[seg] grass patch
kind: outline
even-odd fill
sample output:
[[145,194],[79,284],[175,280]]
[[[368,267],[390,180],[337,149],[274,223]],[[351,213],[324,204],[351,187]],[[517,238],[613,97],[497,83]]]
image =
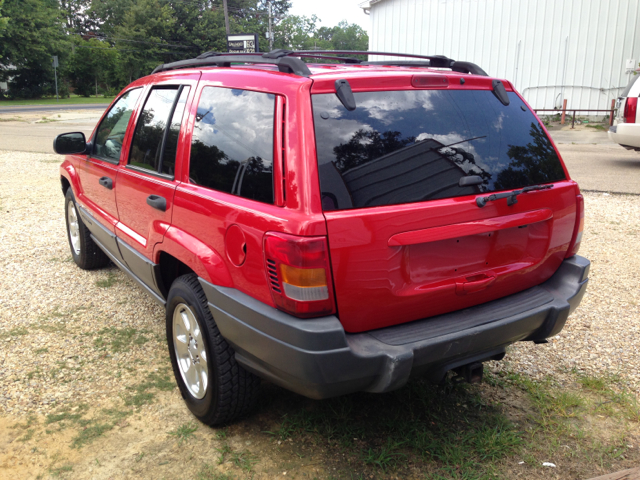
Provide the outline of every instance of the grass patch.
[[65,466],[57,467],[50,467],[49,469],[49,473],[53,478],[57,478],[73,470],[71,465],[63,465]]
[[9,118],[0,118],[0,122],[19,122],[28,123],[27,121],[22,119],[18,117],[13,117]]
[[218,472],[214,466],[205,463],[196,476],[196,480],[234,480],[236,477],[230,474]]
[[179,426],[174,430],[167,432],[171,435],[176,437],[179,445],[188,440],[195,437],[194,432],[199,428],[194,422],[190,422]]
[[126,350],[133,346],[140,345],[147,343],[149,340],[147,336],[150,332],[146,330],[139,330],[129,327],[123,329],[119,329],[111,327],[107,327],[100,330],[97,337],[94,341],[94,345],[99,348],[110,348],[112,352],[117,353]]
[[586,127],[588,128],[592,128],[596,130],[602,131],[606,131],[608,130],[608,126],[606,127],[602,124],[587,124]]
[[22,327],[17,327],[7,331],[1,331],[0,334],[0,338],[16,337],[21,336],[27,335],[29,332],[26,328]]
[[[514,468],[526,475],[527,469],[540,473],[544,461],[557,464],[560,478],[569,475],[587,478],[596,467],[613,471],[616,465],[627,468],[624,459],[639,455],[625,445],[636,443],[629,428],[631,419],[640,419],[640,407],[634,394],[603,389],[617,379],[576,377],[579,387],[558,385],[552,378],[538,381],[524,375],[502,372],[497,374],[485,373],[486,383],[478,385],[455,385],[433,386],[420,379],[412,381],[402,389],[382,395],[360,393],[318,402],[282,394],[281,417],[266,434],[271,435],[278,444],[307,446],[312,449],[321,448],[340,465],[335,477],[357,478],[404,477],[418,471],[432,479],[469,479],[514,478]],[[224,462],[232,452],[218,450]]]
[[164,368],[159,372],[153,372],[148,375],[146,381],[129,389],[131,393],[124,395],[124,401],[127,406],[139,407],[143,405],[151,403],[155,398],[155,391],[172,391],[176,386],[174,378],[168,372],[168,368]]
[[109,288],[113,286],[117,283],[119,282],[119,280],[115,272],[108,272],[107,274],[107,278],[105,279],[99,280],[95,282],[95,285],[100,288]]

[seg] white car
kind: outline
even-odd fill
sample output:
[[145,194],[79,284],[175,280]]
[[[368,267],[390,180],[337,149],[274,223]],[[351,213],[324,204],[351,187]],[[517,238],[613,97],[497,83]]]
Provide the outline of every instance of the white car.
[[640,151],[640,110],[639,106],[640,86],[640,72],[636,71],[632,76],[629,83],[616,102],[616,116],[614,120],[614,125],[609,128],[608,135],[610,140],[628,149],[633,150]]

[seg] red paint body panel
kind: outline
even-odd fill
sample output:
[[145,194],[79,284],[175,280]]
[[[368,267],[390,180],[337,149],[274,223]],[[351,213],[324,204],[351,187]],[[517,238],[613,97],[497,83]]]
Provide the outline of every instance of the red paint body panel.
[[[334,280],[341,322],[348,332],[365,331],[449,312],[492,300],[532,287],[550,278],[562,262],[573,233],[575,222],[575,183],[571,181],[558,182],[553,189],[520,196],[517,204],[508,207],[505,201],[492,203],[481,209],[476,205],[474,196],[411,204],[324,213],[327,219]],[[496,281],[481,292],[462,297],[456,293],[456,284],[479,274],[496,275]],[[425,243],[390,246],[389,239],[412,231],[433,229],[437,234],[423,238]],[[453,220],[476,225],[497,225],[489,232],[460,231],[458,236],[450,235],[458,229],[440,230]],[[521,230],[517,225],[531,211],[545,207],[536,222]],[[499,218],[514,216],[521,219],[510,225],[509,219],[501,226]]]
[[464,236],[486,233],[510,228],[523,226],[551,219],[554,216],[550,208],[486,219],[470,222],[452,224],[396,234],[389,238],[388,245],[391,247],[417,244],[449,239]]

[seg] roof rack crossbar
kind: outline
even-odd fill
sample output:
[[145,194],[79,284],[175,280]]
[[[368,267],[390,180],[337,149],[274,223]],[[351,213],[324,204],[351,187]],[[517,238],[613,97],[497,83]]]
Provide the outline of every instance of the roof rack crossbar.
[[269,64],[276,65],[281,72],[290,73],[300,76],[310,76],[311,72],[303,61],[296,57],[290,56],[280,56],[276,58],[265,57],[263,54],[228,54],[212,52],[207,52],[198,57],[191,59],[174,62],[167,64],[162,64],[158,66],[153,70],[152,74],[177,69],[209,66],[230,67],[232,63],[261,64]]
[[[277,49],[266,53],[232,53],[206,52],[193,59],[179,61],[160,65],[154,69],[152,73],[184,68],[209,66],[230,67],[232,63],[257,64],[267,64],[276,65],[281,72],[290,73],[300,76],[310,76],[311,72],[306,64],[300,58],[317,58],[341,61],[348,64],[373,65],[381,65],[438,68],[447,68],[457,72],[488,76],[486,72],[477,65],[470,62],[456,61],[445,56],[439,55],[426,56],[422,55],[372,51],[322,50],[308,50],[294,51]],[[419,59],[423,61],[399,60],[377,61],[365,61],[352,57],[344,57],[339,55],[381,55],[395,57]]]

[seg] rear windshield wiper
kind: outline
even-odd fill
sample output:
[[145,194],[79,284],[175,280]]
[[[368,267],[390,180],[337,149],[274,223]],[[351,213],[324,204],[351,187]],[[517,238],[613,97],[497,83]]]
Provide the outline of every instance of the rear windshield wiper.
[[548,184],[546,185],[536,185],[525,187],[520,190],[515,191],[496,194],[491,195],[483,197],[478,197],[476,200],[478,207],[484,207],[488,202],[493,201],[504,198],[507,198],[507,205],[510,206],[517,203],[517,196],[523,193],[539,190],[549,189],[555,186],[552,184]]

